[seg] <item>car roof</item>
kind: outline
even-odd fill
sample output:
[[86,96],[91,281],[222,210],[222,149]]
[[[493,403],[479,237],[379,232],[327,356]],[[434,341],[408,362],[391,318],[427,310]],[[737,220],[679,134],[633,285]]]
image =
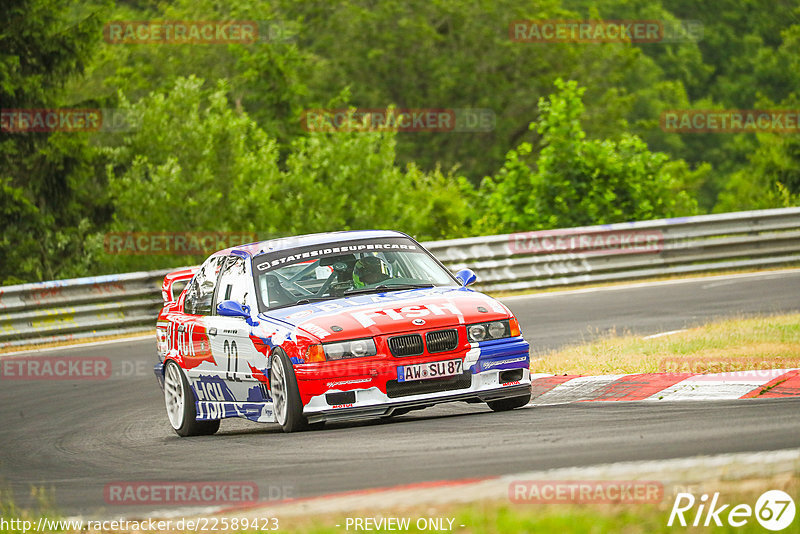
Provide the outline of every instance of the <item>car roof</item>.
[[257,257],[262,254],[312,245],[321,245],[340,242],[368,239],[378,239],[390,237],[410,237],[401,232],[386,230],[360,230],[358,231],[341,231],[286,237],[240,245],[219,251],[215,255],[236,255],[248,257]]

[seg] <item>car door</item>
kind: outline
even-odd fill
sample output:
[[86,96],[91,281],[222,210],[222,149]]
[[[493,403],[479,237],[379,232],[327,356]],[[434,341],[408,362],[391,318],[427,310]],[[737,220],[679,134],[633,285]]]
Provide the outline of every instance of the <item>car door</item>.
[[252,277],[248,270],[248,263],[244,258],[233,255],[227,258],[222,268],[214,299],[213,314],[210,320],[208,333],[213,352],[221,355],[217,359],[217,363],[237,401],[242,402],[255,399],[250,390],[254,387],[258,387],[251,366],[255,364],[259,354],[250,337],[251,327],[243,317],[228,317],[217,314],[216,310],[218,305],[225,300],[233,300],[244,306],[255,308],[256,302]]
[[206,260],[190,282],[183,305],[183,313],[171,326],[171,336],[176,340],[174,344],[182,360],[182,365],[191,383],[201,373],[208,375],[216,375],[218,371],[215,356],[212,351],[207,333],[207,318],[210,314],[214,290],[224,258],[219,256],[212,256]]

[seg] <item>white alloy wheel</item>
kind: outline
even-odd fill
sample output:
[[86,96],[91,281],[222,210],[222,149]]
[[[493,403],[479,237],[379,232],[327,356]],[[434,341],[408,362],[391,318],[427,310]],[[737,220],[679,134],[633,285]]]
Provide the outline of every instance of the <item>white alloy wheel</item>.
[[165,371],[164,389],[166,409],[171,426],[176,430],[182,427],[184,416],[185,393],[183,381],[178,366],[170,361]]
[[277,422],[281,425],[285,425],[287,418],[287,391],[286,372],[283,365],[282,360],[279,356],[275,355],[272,360],[270,379],[270,384],[272,392],[273,406]]

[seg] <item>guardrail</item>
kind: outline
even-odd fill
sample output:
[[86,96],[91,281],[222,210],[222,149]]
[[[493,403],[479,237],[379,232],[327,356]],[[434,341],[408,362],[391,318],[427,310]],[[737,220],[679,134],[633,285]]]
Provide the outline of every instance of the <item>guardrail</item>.
[[800,208],[784,208],[593,226],[567,229],[449,240],[427,243],[426,247],[451,269],[472,268],[477,274],[481,289],[485,291],[509,291],[624,280],[679,274],[748,268],[758,268],[800,262]]
[[[785,208],[605,225],[428,242],[424,245],[453,271],[468,267],[478,274],[477,290],[498,292],[636,279],[677,274],[749,268],[763,268],[800,262],[800,208]],[[152,330],[161,302],[161,283],[167,270],[84,278],[0,287],[0,348],[131,332]]]
[[61,280],[0,287],[0,348],[57,341],[62,341],[150,330],[154,329],[155,319],[162,303],[161,284],[167,270]]

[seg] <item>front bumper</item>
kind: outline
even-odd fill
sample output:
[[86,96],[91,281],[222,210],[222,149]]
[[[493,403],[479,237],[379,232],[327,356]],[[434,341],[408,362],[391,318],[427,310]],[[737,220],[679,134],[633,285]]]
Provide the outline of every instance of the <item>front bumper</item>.
[[383,404],[375,405],[353,405],[352,407],[333,409],[329,406],[319,411],[313,411],[305,410],[304,413],[310,423],[325,421],[342,421],[387,416],[401,409],[420,409],[448,402],[484,402],[525,395],[530,395],[531,391],[529,375],[526,384],[519,384],[500,389],[478,391],[456,392],[450,392],[440,395],[409,399],[397,400]]
[[[367,365],[355,367],[360,372],[346,373],[326,377],[324,387],[320,387],[321,380],[310,373],[298,373],[298,384],[302,391],[305,387],[316,392],[305,403],[303,412],[310,422],[348,420],[390,415],[397,410],[419,409],[445,402],[485,402],[530,394],[529,345],[520,337],[473,344],[470,349],[460,355],[440,356],[441,361],[458,357],[463,358],[462,374],[444,378],[403,382],[397,380],[397,367],[417,362],[401,358],[391,358],[380,366]],[[379,367],[376,372],[370,367]]]

